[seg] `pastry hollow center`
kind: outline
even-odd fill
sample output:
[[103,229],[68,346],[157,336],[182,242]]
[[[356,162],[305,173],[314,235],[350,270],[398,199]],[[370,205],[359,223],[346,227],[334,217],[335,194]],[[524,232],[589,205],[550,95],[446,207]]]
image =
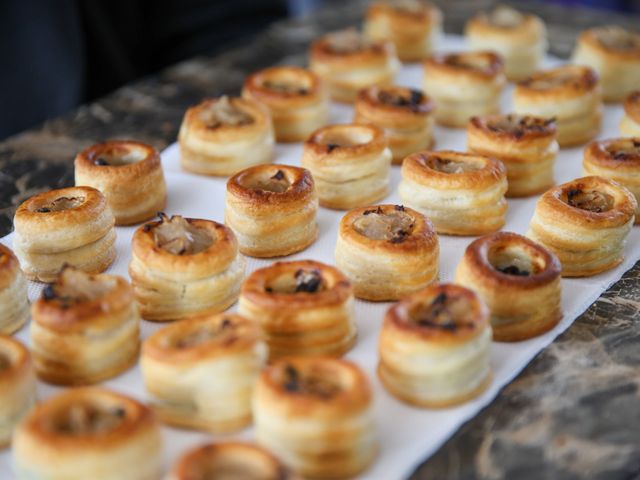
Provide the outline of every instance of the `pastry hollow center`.
[[292,94],[305,95],[309,93],[309,89],[303,85],[297,84],[293,82],[284,80],[265,80],[262,84],[263,87],[269,90],[280,93],[288,94]]
[[67,267],[61,273],[54,284],[47,285],[44,289],[42,295],[45,300],[59,300],[66,303],[72,302],[79,303],[92,301],[102,297],[115,288],[116,284],[114,279],[106,277],[92,275],[78,269]]
[[454,332],[461,328],[473,328],[473,323],[472,306],[469,300],[464,297],[457,295],[450,295],[445,292],[441,292],[430,301],[416,306],[409,312],[410,320],[417,325],[427,329]]
[[175,255],[191,255],[199,253],[209,248],[214,242],[214,238],[208,230],[195,226],[188,220],[179,215],[175,215],[170,218],[161,213],[161,222],[153,228],[153,233],[155,246]]
[[199,472],[190,471],[190,480],[241,480],[245,479],[256,480],[272,480],[279,479],[286,480],[286,478],[278,476],[278,472],[274,472],[270,466],[268,471],[265,471],[265,462],[253,462],[251,458],[247,458],[246,453],[242,455],[235,455],[219,456],[207,459],[205,464],[200,466]]
[[378,100],[382,103],[389,105],[403,107],[416,107],[421,104],[424,98],[423,93],[418,90],[409,89],[406,91],[399,91],[381,90],[378,94]]
[[371,46],[370,42],[362,35],[354,29],[349,29],[332,33],[326,36],[327,45],[332,52],[338,54],[346,54],[355,53]]
[[93,435],[99,435],[104,434],[118,427],[122,423],[126,413],[125,409],[116,405],[108,407],[104,405],[99,405],[87,402],[79,402],[71,405],[66,409],[60,412],[52,421],[52,430],[58,433],[70,436]]
[[432,169],[443,173],[452,174],[458,174],[480,170],[483,167],[471,161],[464,161],[445,158],[435,155],[432,155],[425,157],[425,164]]
[[637,159],[640,155],[640,140],[626,139],[614,143],[610,145],[606,148],[607,152],[616,160],[628,160]]
[[530,276],[538,273],[544,268],[540,261],[533,259],[524,251],[519,248],[499,247],[489,251],[488,256],[489,263],[498,271],[504,274],[516,276]]
[[96,154],[93,163],[99,166],[120,166],[127,165],[139,162],[145,159],[147,155],[145,151],[134,148],[119,148],[115,147],[110,149],[106,149]]
[[286,365],[282,373],[282,385],[287,392],[297,393],[317,397],[324,399],[328,399],[340,392],[341,388],[339,384],[326,372],[318,371],[302,371],[291,365]]
[[270,176],[265,175],[263,176],[257,176],[246,181],[244,186],[251,189],[266,191],[277,193],[282,193],[290,189],[291,183],[282,170],[277,170],[276,173]]
[[606,48],[622,51],[633,51],[640,50],[640,35],[635,34],[619,27],[612,26],[599,29],[596,34],[599,42]]
[[412,233],[414,223],[414,218],[404,211],[398,209],[392,212],[384,213],[380,207],[379,209],[366,210],[354,221],[353,226],[357,232],[371,239],[389,241],[392,243],[399,243]]
[[535,78],[527,82],[527,85],[531,88],[538,90],[546,90],[570,84],[574,84],[578,88],[583,82],[583,78],[572,72],[557,72],[537,78]]
[[172,346],[181,349],[185,349],[195,347],[214,341],[229,341],[235,330],[235,326],[230,319],[224,318],[219,324],[215,325],[207,324],[198,326],[197,328],[180,337],[173,339]]
[[317,269],[306,269],[302,268],[295,271],[293,275],[288,274],[282,275],[272,280],[266,287],[266,291],[270,293],[276,293],[291,294],[303,292],[310,293],[317,293],[326,290],[327,286],[319,270]]
[[614,197],[607,193],[595,190],[584,190],[577,188],[575,189],[570,189],[567,193],[567,204],[576,208],[592,212],[599,213],[605,212],[613,209]]
[[524,20],[524,15],[515,9],[505,6],[499,6],[492,11],[488,16],[488,20],[491,25],[504,28],[513,28],[519,26]]
[[497,132],[503,132],[511,134],[517,137],[524,136],[525,133],[530,132],[543,132],[547,130],[549,126],[555,122],[555,119],[546,119],[530,116],[506,115],[487,121],[487,127],[490,131]]
[[36,212],[41,213],[45,213],[61,211],[77,208],[85,202],[85,198],[81,196],[76,197],[60,197],[48,203],[36,208]]
[[491,70],[491,61],[486,56],[466,54],[468,55],[457,55],[450,55],[445,58],[445,63],[452,66],[473,70],[487,72]]
[[222,126],[240,126],[250,124],[254,122],[253,116],[237,106],[226,96],[222,96],[207,108],[201,111],[201,119],[209,129],[215,129]]
[[347,132],[334,131],[326,133],[320,141],[327,146],[329,152],[335,148],[342,147],[353,147],[371,142],[373,140],[373,136],[370,132],[355,130],[351,130]]

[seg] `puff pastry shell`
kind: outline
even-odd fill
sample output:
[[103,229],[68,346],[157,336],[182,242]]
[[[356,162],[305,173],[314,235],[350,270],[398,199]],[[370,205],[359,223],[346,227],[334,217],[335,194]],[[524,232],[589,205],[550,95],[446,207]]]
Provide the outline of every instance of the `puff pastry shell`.
[[29,317],[29,304],[27,294],[27,283],[17,258],[9,248],[0,243],[0,334],[5,334],[9,335],[19,330],[27,321]]
[[640,137],[640,91],[635,91],[626,97],[624,104],[624,115],[620,124],[620,130],[622,135]]

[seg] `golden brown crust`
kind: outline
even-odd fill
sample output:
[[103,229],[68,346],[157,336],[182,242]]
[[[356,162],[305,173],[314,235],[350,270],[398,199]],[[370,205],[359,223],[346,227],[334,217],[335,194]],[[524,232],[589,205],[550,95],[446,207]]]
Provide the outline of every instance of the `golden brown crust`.
[[604,26],[586,30],[581,33],[578,39],[578,44],[588,48],[604,56],[619,60],[631,60],[640,61],[640,34],[627,30],[617,26]]
[[26,377],[33,368],[30,352],[21,342],[7,335],[0,334],[0,355],[2,363],[2,368],[0,368],[0,385],[3,391],[7,392],[13,383],[19,378]]
[[624,102],[624,110],[626,115],[636,123],[640,124],[640,91],[635,91],[627,96]]
[[476,52],[464,52],[434,55],[425,61],[425,67],[430,75],[442,75],[462,77],[470,81],[492,81],[503,72],[504,64],[500,56],[492,52],[486,51],[480,51]]
[[202,480],[208,475],[224,474],[230,470],[240,477],[255,480],[294,480],[299,478],[278,460],[275,456],[265,449],[252,444],[236,442],[226,442],[222,443],[210,443],[191,449],[179,458],[172,470],[169,480]]
[[19,262],[12,250],[0,243],[0,334],[12,334],[19,330],[29,320],[29,303],[27,293],[27,283]]
[[592,68],[584,66],[574,65],[564,65],[562,66],[538,72],[527,79],[517,84],[515,93],[516,97],[521,96],[531,100],[539,99],[548,102],[555,100],[564,100],[572,98],[580,97],[587,93],[594,91],[598,85],[598,76]]
[[315,131],[307,140],[304,145],[305,149],[327,162],[340,162],[351,158],[374,154],[384,149],[386,145],[384,133],[381,129],[371,125],[343,124],[345,125],[329,125]]
[[[469,20],[466,24],[464,33],[468,36],[487,36],[502,40],[506,42],[516,42],[518,43],[538,41],[544,34],[544,25],[539,17],[535,15],[516,11],[508,7],[500,6],[491,12],[480,12]],[[510,16],[509,21],[504,21],[506,15]]]
[[117,225],[129,225],[151,218],[159,211],[163,210],[166,203],[166,188],[159,152],[150,145],[130,140],[113,140],[94,145],[80,152],[75,159],[75,184],[91,186],[103,192],[110,207],[114,213]]
[[18,260],[11,249],[0,243],[0,290],[7,289],[14,281],[16,276],[20,271],[20,265]]

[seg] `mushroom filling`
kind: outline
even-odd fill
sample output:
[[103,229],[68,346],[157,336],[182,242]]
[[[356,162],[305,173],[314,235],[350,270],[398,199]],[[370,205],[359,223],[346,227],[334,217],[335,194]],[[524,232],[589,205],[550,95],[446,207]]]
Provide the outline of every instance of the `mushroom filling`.
[[107,149],[96,154],[93,158],[93,163],[98,166],[120,166],[132,164],[144,160],[146,154],[144,151],[133,148],[110,148],[112,149]]
[[374,240],[379,240],[388,241],[392,243],[400,243],[411,234],[414,226],[414,219],[408,214],[404,210],[403,206],[397,206],[395,211],[386,213],[379,207],[376,209],[369,209],[364,211],[361,216],[356,219],[353,224],[354,229],[362,235]]
[[246,186],[254,190],[259,190],[277,193],[282,193],[290,189],[291,183],[282,170],[277,170],[276,173],[269,177],[260,177],[249,180]]
[[232,343],[235,339],[235,326],[230,319],[226,318],[216,325],[205,324],[200,326],[187,334],[177,338],[173,339],[172,344],[175,348],[182,349],[196,347],[214,340],[224,343]]
[[473,318],[469,301],[460,296],[451,296],[444,292],[440,292],[430,303],[416,305],[410,313],[410,320],[421,327],[429,329],[454,332],[462,328],[474,328]]
[[346,54],[355,53],[371,46],[369,41],[355,29],[348,29],[341,31],[332,33],[326,36],[327,45],[332,52],[338,54]]
[[524,20],[524,15],[515,9],[505,6],[499,6],[492,11],[487,17],[489,23],[494,26],[505,28],[513,28],[519,26]]
[[479,170],[483,167],[474,163],[476,162],[455,160],[441,157],[436,155],[428,155],[430,156],[423,157],[426,165],[432,169],[443,173],[452,174],[457,174]]
[[207,249],[214,243],[214,239],[210,232],[203,228],[199,228],[186,219],[179,215],[175,215],[170,218],[161,212],[160,216],[161,220],[159,224],[155,226],[149,224],[145,227],[145,231],[149,231],[152,227],[155,246],[175,255],[191,255],[199,253]]
[[616,160],[627,160],[638,159],[640,156],[640,140],[627,139],[619,141],[614,144],[609,145],[606,149],[609,154]]
[[606,48],[622,51],[629,51],[640,50],[640,36],[617,26],[609,26],[598,29],[597,36],[599,43]]
[[488,255],[488,261],[496,270],[506,275],[519,276],[529,276],[537,273],[543,268],[535,262],[524,252],[519,249],[499,247],[490,251]]
[[207,128],[214,129],[224,126],[240,126],[250,124],[254,122],[253,116],[238,107],[226,96],[226,95],[221,97],[210,106],[202,111],[200,115],[201,120],[206,124]]
[[400,92],[396,91],[382,90],[378,93],[378,100],[383,103],[394,106],[415,108],[421,104],[424,98],[423,93],[418,90],[410,89]]
[[273,81],[267,80],[262,83],[263,87],[269,90],[280,93],[289,94],[307,95],[309,92],[308,88],[295,85],[291,83],[284,81]]
[[72,404],[67,410],[60,412],[52,421],[51,429],[55,432],[71,436],[80,435],[100,435],[115,429],[118,425],[122,423],[126,413],[125,408],[114,406],[108,407],[101,405],[91,404],[87,402]]
[[327,289],[325,282],[319,270],[315,269],[298,269],[293,276],[289,275],[283,275],[270,282],[265,288],[268,293],[278,293],[291,294],[303,292],[310,293],[317,293]]
[[494,119],[487,122],[487,129],[493,132],[503,132],[508,133],[518,138],[520,138],[528,132],[544,132],[548,126],[553,124],[555,120],[554,118],[548,119],[543,119],[538,117],[528,116],[520,116],[509,114],[498,119]]
[[11,364],[9,359],[7,356],[0,352],[0,371],[7,369],[11,366]]
[[339,393],[341,389],[339,385],[335,382],[324,372],[302,372],[291,364],[285,366],[282,376],[282,384],[285,390],[289,392],[303,394],[318,397],[322,399],[328,399]]
[[594,190],[586,191],[579,188],[574,189],[570,189],[567,193],[567,204],[576,208],[592,212],[599,213],[609,211],[613,206],[615,198],[607,193]]
[[36,212],[41,213],[46,213],[67,210],[75,208],[79,206],[85,202],[85,198],[80,196],[81,197],[60,197],[54,200],[47,204],[41,206],[36,209]]
[[43,289],[42,298],[46,301],[57,301],[68,307],[71,303],[80,303],[92,301],[102,297],[115,288],[116,282],[112,279],[89,274],[81,270],[67,266],[62,271],[54,283],[48,285]]

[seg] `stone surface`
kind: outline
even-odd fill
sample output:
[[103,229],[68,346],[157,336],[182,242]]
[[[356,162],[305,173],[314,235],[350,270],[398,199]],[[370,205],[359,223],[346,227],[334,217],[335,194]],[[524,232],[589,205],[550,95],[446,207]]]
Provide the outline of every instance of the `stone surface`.
[[[614,480],[640,478],[640,349],[636,347],[640,334],[640,264],[637,264],[562,335],[546,349],[481,413],[462,427],[434,456],[417,469],[411,478],[420,480],[531,479],[573,480],[586,478]],[[77,151],[95,142],[111,138],[135,138],[161,149],[175,140],[184,109],[204,97],[224,93],[237,93],[246,73],[276,63],[304,64],[306,48],[311,40],[326,31],[359,23],[366,1],[349,2],[330,0],[322,11],[308,18],[278,22],[247,45],[214,58],[204,57],[188,60],[135,84],[125,86],[107,97],[60,118],[0,143],[0,237],[11,231],[13,214],[17,205],[36,192],[73,184],[72,160]],[[580,30],[594,25],[614,23],[638,27],[640,18],[522,1],[508,3],[537,12],[547,21],[552,54],[567,57]],[[437,0],[445,14],[445,31],[461,33],[468,16],[497,2],[487,0]]]

